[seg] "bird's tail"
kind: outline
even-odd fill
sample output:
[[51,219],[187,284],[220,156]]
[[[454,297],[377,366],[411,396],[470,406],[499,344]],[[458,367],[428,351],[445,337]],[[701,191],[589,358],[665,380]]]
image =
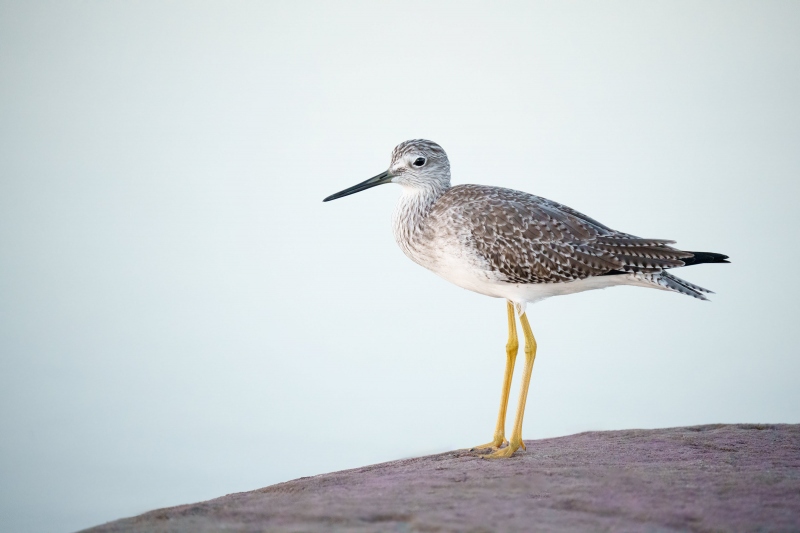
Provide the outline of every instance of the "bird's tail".
[[[677,292],[703,300],[708,300],[704,294],[714,294],[712,291],[688,282],[664,271],[653,275],[653,282],[666,290]],[[727,255],[710,252],[690,252],[692,257],[680,259],[684,262],[684,266],[709,263],[729,263]]]

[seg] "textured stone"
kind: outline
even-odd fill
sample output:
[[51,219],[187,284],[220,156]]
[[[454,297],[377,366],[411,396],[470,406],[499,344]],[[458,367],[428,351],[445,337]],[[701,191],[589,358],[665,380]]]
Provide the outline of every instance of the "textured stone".
[[428,531],[457,532],[524,531],[612,531],[616,532],[717,531],[800,531],[800,425],[752,425],[740,424],[645,430],[590,432],[570,436],[526,442],[527,449],[506,460],[487,461],[465,450],[386,463],[290,481],[251,492],[234,494],[205,502],[157,510],[86,530],[92,532],[218,532]]

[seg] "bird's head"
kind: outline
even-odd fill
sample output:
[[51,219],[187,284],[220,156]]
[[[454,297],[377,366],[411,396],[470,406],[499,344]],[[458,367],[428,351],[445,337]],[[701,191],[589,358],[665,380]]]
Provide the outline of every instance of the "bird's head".
[[444,190],[450,186],[450,170],[449,161],[445,152],[439,145],[431,141],[420,139],[414,139],[402,143],[395,147],[392,153],[392,159],[388,170],[363,182],[334,194],[324,199],[325,202],[353,194],[386,183],[397,183],[406,188],[424,190]]

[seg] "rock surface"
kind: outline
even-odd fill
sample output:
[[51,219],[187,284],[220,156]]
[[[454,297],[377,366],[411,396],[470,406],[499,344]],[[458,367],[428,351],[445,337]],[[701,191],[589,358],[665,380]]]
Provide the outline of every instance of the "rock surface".
[[300,479],[249,492],[233,494],[205,502],[157,510],[86,530],[90,532],[215,532],[440,531],[444,532],[541,531],[612,531],[616,532],[721,531],[800,531],[800,425],[737,425],[597,432],[526,442],[527,451],[520,450],[511,460],[487,461],[466,450],[398,461]]

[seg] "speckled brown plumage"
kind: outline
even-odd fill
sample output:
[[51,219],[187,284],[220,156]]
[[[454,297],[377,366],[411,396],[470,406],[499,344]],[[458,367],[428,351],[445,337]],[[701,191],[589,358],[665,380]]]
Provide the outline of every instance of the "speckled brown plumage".
[[674,241],[659,239],[644,239],[613,230],[589,217],[558,203],[523,192],[504,188],[475,185],[460,185],[448,189],[435,203],[428,216],[427,226],[434,234],[440,228],[460,228],[463,237],[505,281],[512,283],[542,283],[567,282],[617,272],[655,273],[667,268],[684,266],[682,259],[692,257],[691,253],[669,247]]

